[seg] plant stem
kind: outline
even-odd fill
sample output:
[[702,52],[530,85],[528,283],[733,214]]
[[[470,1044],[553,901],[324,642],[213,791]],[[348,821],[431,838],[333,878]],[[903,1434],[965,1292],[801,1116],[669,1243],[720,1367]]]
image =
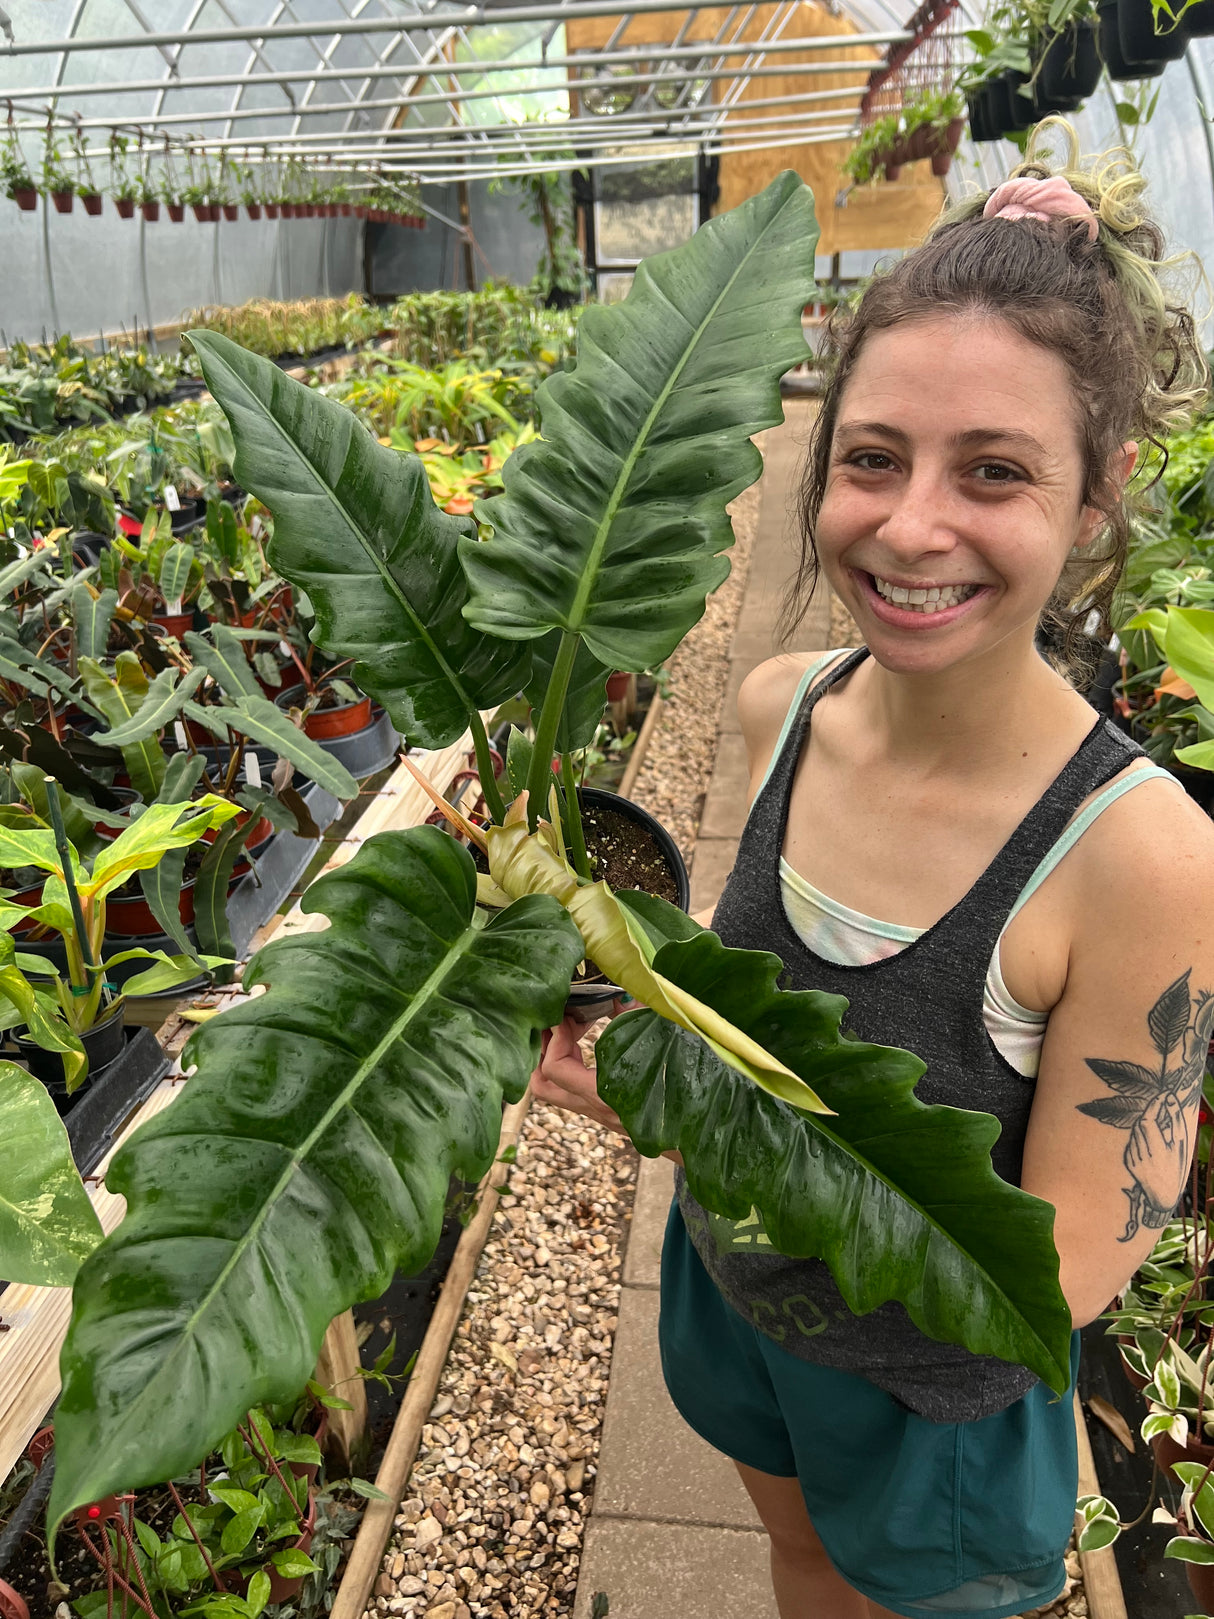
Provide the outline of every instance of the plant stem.
[[[201,1540],[183,1502],[173,1484],[169,1482],[167,1486],[180,1513],[201,1554],[210,1575],[217,1590],[226,1593],[227,1588],[222,1578],[215,1568],[205,1546]],[[203,1488],[205,1493],[205,1482]]]
[[79,896],[72,871],[70,846],[67,839],[58,792],[58,784],[53,776],[46,776],[45,782],[56,848],[62,864],[64,881],[68,896],[86,975],[97,970]]
[[564,783],[568,838],[575,868],[579,875],[588,880],[592,878],[588,853],[585,842],[578,796],[578,788],[574,776],[572,756],[567,750],[561,756],[562,779]]
[[500,825],[505,818],[505,805],[493,769],[488,737],[479,712],[474,709],[469,712],[469,724],[472,736],[480,781],[486,805],[495,824]]
[[531,764],[527,782],[529,830],[534,833],[540,816],[547,804],[547,789],[554,746],[580,638],[575,633],[565,629],[562,635],[547,691],[544,698],[536,727]]

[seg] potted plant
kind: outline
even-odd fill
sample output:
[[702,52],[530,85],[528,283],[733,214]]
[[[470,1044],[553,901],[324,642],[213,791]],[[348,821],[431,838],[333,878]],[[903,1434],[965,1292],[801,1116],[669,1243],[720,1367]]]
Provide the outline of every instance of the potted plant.
[[1160,76],[1167,64],[1161,55],[1132,61],[1125,53],[1121,40],[1120,23],[1120,0],[1098,0],[1098,47],[1101,60],[1111,81],[1122,82]]
[[[274,513],[270,566],[311,598],[319,647],[340,661],[414,746],[448,747],[470,730],[489,821],[462,827],[483,861],[434,826],[382,833],[310,889],[304,903],[331,925],[276,942],[246,968],[243,983],[270,988],[202,1025],[184,1054],[198,1068],[171,1108],[145,1125],[111,1162],[106,1184],[127,1198],[127,1218],[80,1268],[64,1355],[50,1523],[114,1488],[166,1478],[196,1463],[257,1398],[292,1398],[310,1374],[332,1316],[434,1250],[450,1172],[476,1181],[496,1154],[503,1098],[519,1096],[585,962],[644,1004],[616,1019],[598,1044],[600,1088],[648,1155],[678,1146],[697,1198],[722,1212],[757,1210],[785,1250],[823,1255],[853,1308],[897,1297],[931,1334],[1029,1363],[1060,1393],[1069,1386],[1070,1319],[1058,1283],[1049,1207],[996,1177],[988,1154],[998,1128],[983,1116],[918,1103],[919,1059],[840,1036],[838,999],[778,990],[776,958],[727,948],[674,905],[596,877],[572,756],[595,735],[610,671],[647,669],[671,654],[727,572],[728,504],[761,470],[751,435],[780,417],[779,376],[805,356],[800,314],[812,297],[815,233],[810,192],[789,172],[674,252],[646,262],[623,303],[585,312],[577,364],[541,385],[542,438],[519,448],[503,468],[504,491],[478,508],[486,529],[434,507],[419,460],[382,447],[344,408],[212,331],[193,334],[208,388],[230,415],[239,481]],[[505,783],[497,782],[481,711],[527,691],[535,734],[511,736]],[[168,1275],[173,1244],[171,1299],[148,1290],[149,1274]],[[931,1189],[916,1180],[912,1162],[933,1164]]]
[[1101,70],[1098,37],[1097,15],[1089,0],[1085,0],[1085,6],[1076,8],[1049,41],[1041,58],[1039,73],[1041,86],[1046,95],[1054,101],[1069,99],[1086,100],[1097,88]]
[[1183,56],[1187,45],[1187,33],[1183,22],[1174,21],[1167,7],[1162,5],[1156,10],[1151,0],[1118,0],[1117,17],[1121,53],[1127,62],[1147,69],[1150,77],[1163,69],[1155,65],[1177,60]]
[[10,118],[3,148],[0,152],[0,175],[3,179],[5,195],[16,202],[21,211],[35,211],[37,203],[37,188],[31,171],[25,157],[18,133]]
[[139,187],[138,197],[141,216],[148,222],[155,222],[159,220],[161,191],[152,174],[150,162],[145,162],[141,167],[138,179]]
[[142,193],[141,179],[137,173],[132,173],[128,166],[129,138],[116,132],[110,140],[110,189],[115,201],[115,207],[121,218],[133,219],[136,205]]
[[94,180],[91,167],[89,146],[80,129],[73,132],[72,142],[73,150],[76,158],[78,179],[77,188],[86,214],[95,217],[100,216],[103,206],[103,197]]
[[63,154],[53,136],[53,126],[48,123],[44,147],[41,189],[44,195],[49,195],[56,211],[62,214],[71,213],[76,189],[76,179],[68,168]]
[[[39,902],[30,906],[0,905],[0,995],[14,1007],[7,1026],[22,1022],[26,1039],[18,1045],[32,1058],[31,1067],[63,1105],[92,1070],[111,1062],[122,1051],[122,994],[115,994],[109,978],[115,966],[137,958],[154,964],[126,983],[125,994],[150,993],[197,977],[200,962],[192,956],[172,957],[137,947],[104,957],[107,897],[137,872],[153,867],[172,849],[187,847],[238,813],[235,805],[211,795],[196,803],[154,804],[113,842],[104,844],[87,870],[67,838],[56,783],[48,783],[52,828],[0,826],[0,861],[47,872],[47,881]],[[17,954],[11,930],[24,920],[37,925],[30,941],[36,953],[43,932],[57,934],[67,963],[61,971],[51,959],[37,953]],[[37,1061],[36,1052],[50,1052],[62,1063],[63,1085]]]
[[303,730],[305,735],[322,742],[355,733],[372,725],[372,700],[341,675],[352,659],[316,674],[296,658],[296,668],[304,677],[302,681],[283,690],[274,700]]

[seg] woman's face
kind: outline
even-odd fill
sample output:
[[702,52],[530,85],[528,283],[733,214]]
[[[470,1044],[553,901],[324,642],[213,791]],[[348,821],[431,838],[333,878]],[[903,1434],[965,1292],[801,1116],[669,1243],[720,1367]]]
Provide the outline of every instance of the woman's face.
[[1104,521],[1100,513],[1082,504],[1083,472],[1075,402],[1064,362],[996,319],[949,314],[876,331],[867,339],[840,403],[826,488],[815,536],[820,562],[830,584],[852,613],[874,658],[887,669],[909,673],[937,672],[984,656],[1011,636],[1030,647],[1034,629],[1072,548],[1091,539]]

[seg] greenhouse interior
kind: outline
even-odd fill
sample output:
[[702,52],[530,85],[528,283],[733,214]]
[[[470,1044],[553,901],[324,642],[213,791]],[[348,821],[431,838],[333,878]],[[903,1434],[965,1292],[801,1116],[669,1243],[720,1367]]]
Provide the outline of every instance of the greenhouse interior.
[[0,1041],[0,1619],[1180,1619],[1214,1615],[1214,914],[1204,915],[1214,848],[1214,0],[479,0],[0,0]]

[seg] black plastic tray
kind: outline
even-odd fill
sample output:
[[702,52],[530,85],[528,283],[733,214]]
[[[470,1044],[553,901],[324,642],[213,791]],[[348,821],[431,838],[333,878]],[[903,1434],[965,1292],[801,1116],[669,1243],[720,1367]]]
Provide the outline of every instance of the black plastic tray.
[[402,742],[386,713],[380,710],[369,726],[346,736],[327,739],[320,745],[358,779],[363,779],[384,769],[394,762]]
[[[318,852],[318,842],[286,832],[278,832],[256,859],[255,869],[242,879],[228,898],[228,915],[236,956],[244,957],[255,933],[275,914]],[[308,782],[302,789],[302,796],[317,827],[323,832],[341,813],[341,802],[314,783]]]
[[102,1071],[66,1115],[64,1120],[75,1161],[82,1175],[91,1172],[103,1157],[133,1111],[142,1103],[168,1071],[170,1063],[151,1031],[139,1028],[128,1041],[124,1053]]

